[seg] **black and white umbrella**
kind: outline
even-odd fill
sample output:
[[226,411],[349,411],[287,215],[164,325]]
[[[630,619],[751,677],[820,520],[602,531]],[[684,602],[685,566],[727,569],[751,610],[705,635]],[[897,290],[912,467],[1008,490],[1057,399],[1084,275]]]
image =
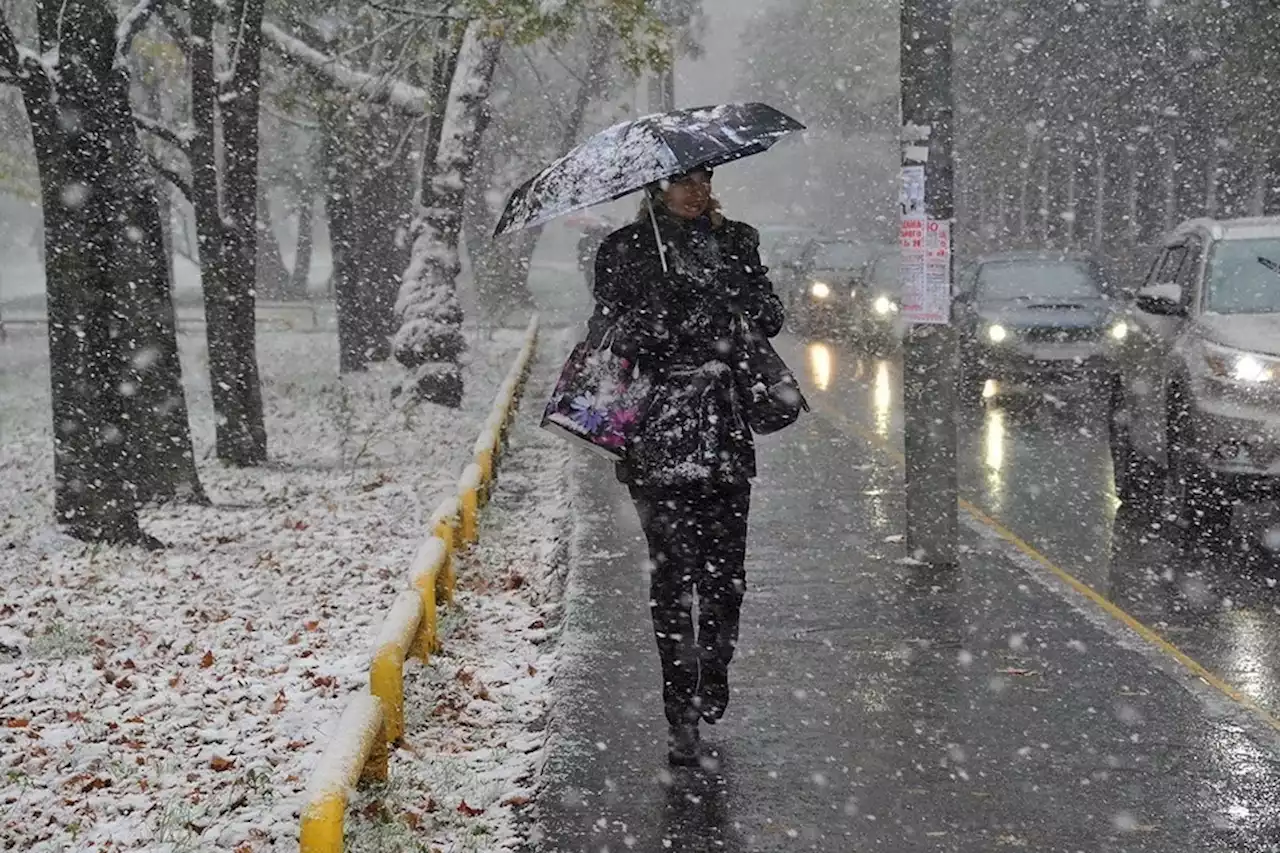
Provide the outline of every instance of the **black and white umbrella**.
[[600,132],[542,170],[513,193],[495,229],[495,236],[546,223],[559,216],[626,196],[656,182],[700,168],[712,168],[765,151],[787,133],[804,129],[804,124],[761,102],[695,108],[651,115],[616,125]]

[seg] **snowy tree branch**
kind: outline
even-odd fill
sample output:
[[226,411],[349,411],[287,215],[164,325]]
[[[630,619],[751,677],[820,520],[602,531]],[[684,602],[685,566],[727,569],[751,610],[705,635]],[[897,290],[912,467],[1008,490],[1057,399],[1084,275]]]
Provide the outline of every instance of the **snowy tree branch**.
[[192,203],[192,186],[181,175],[161,162],[157,156],[149,151],[147,155],[153,170],[179,191],[189,203]]
[[185,152],[188,150],[190,138],[189,132],[185,133],[168,127],[158,120],[135,112],[133,118],[137,127],[167,142]]
[[362,98],[370,103],[386,105],[408,115],[421,116],[426,114],[430,97],[425,90],[404,82],[355,70],[270,23],[263,23],[262,30],[268,46],[280,54],[301,64],[308,72],[332,86]]
[[116,44],[115,67],[120,68],[124,66],[127,60],[127,56],[136,35],[144,29],[153,14],[164,4],[165,0],[140,0],[131,11],[121,18],[116,33]]

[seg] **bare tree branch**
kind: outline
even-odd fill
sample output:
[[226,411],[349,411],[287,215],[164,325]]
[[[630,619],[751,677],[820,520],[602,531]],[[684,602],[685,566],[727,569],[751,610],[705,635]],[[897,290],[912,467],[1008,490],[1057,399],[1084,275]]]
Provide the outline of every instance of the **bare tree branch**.
[[427,91],[400,80],[392,79],[355,70],[270,23],[264,23],[262,29],[267,45],[280,54],[302,65],[309,73],[333,87],[347,92],[363,99],[369,103],[387,105],[407,115],[421,116],[426,114],[430,98]]
[[192,189],[190,183],[178,173],[164,164],[153,152],[146,152],[152,167],[156,172],[179,191],[190,204],[192,201]]
[[153,14],[164,4],[165,0],[139,0],[132,10],[120,19],[116,32],[116,45],[115,66],[119,68],[124,66],[127,60],[127,56],[136,35],[144,29]]
[[188,151],[189,143],[189,134],[170,128],[158,120],[142,114],[135,112],[133,118],[137,127],[176,147],[184,152]]

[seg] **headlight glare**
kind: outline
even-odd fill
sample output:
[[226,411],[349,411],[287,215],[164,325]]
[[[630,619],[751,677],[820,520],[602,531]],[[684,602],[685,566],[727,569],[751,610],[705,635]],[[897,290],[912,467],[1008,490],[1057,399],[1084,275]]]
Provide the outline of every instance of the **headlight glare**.
[[830,286],[824,282],[816,281],[811,284],[810,292],[813,297],[820,300],[824,300],[830,297],[831,291]]
[[883,295],[876,298],[873,304],[873,308],[876,313],[882,315],[887,315],[896,312],[898,309],[897,305],[888,297]]
[[997,323],[989,326],[987,330],[988,339],[993,343],[999,344],[1007,340],[1009,336],[1008,330],[1003,326]]
[[1111,326],[1109,334],[1115,341],[1122,341],[1127,337],[1130,330],[1128,324],[1125,320],[1122,319],[1117,321]]
[[1280,359],[1233,349],[1205,342],[1203,346],[1205,364],[1212,375],[1220,379],[1246,385],[1250,385],[1271,382],[1280,379]]

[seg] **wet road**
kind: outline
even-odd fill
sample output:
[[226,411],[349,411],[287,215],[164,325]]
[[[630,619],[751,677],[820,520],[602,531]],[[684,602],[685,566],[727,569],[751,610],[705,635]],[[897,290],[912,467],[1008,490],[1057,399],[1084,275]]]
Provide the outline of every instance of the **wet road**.
[[[811,353],[800,342],[782,341],[784,356],[808,369],[817,413],[781,436],[763,441],[748,568],[749,590],[729,718],[705,732],[717,759],[704,770],[670,772],[665,763],[657,663],[647,619],[643,548],[633,510],[606,466],[581,459],[574,500],[578,518],[547,779],[536,814],[537,851],[674,850],[1097,851],[1278,850],[1280,766],[1276,735],[1159,651],[1110,630],[1107,619],[1045,586],[1010,556],[1010,544],[966,526],[962,570],[943,574],[911,565],[901,545],[902,491],[898,464],[873,441],[900,442],[894,366],[833,349]],[[1116,527],[1100,413],[1013,407],[992,409],[965,426],[963,482],[968,496],[1086,582],[1096,585],[1212,666],[1240,660],[1240,643],[1228,639],[1241,613],[1260,614],[1271,606],[1262,598],[1233,600],[1230,611],[1185,580],[1195,576],[1217,591],[1227,575],[1165,548],[1159,538],[1139,544],[1139,528]],[[1222,556],[1240,570],[1250,558]],[[1132,574],[1123,560],[1140,550]],[[1230,670],[1260,674],[1257,663]]]
[[[1136,515],[1115,499],[1104,402],[1083,387],[998,397],[962,416],[960,431],[960,481],[962,496],[1067,572],[1113,602],[1280,719],[1280,556],[1270,547],[1280,516],[1274,505],[1252,505],[1237,510],[1233,537],[1209,548],[1183,549],[1174,529],[1160,515]],[[895,359],[867,356],[847,346],[783,338],[779,347],[791,364],[804,369],[808,387],[820,410],[845,428],[868,432],[900,452],[902,429],[899,365]]]

